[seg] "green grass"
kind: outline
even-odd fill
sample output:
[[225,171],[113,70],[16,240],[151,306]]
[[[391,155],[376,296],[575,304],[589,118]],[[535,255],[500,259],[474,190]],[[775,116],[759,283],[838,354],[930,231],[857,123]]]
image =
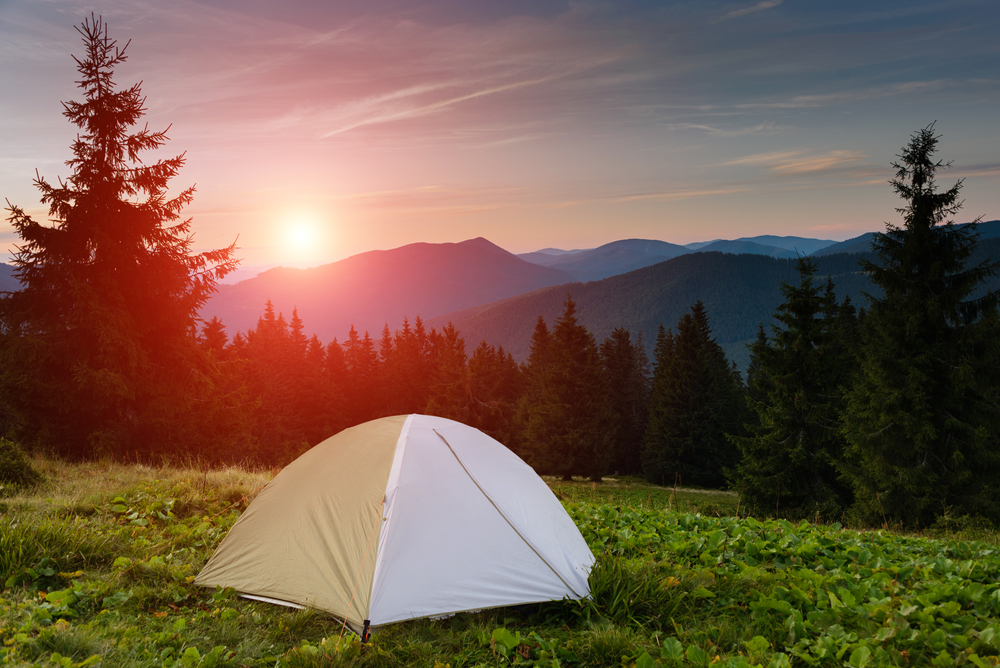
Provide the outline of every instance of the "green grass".
[[578,481],[566,482],[554,477],[544,477],[546,481],[560,499],[567,503],[616,504],[632,507],[667,510],[689,513],[699,513],[712,516],[734,516],[739,509],[739,494],[729,491],[662,487],[650,484],[638,478],[605,478],[603,482]]
[[[1000,550],[992,543],[949,540],[735,517],[738,500],[733,493],[658,488],[633,480],[609,480],[601,484],[549,481],[598,557],[591,575],[592,600],[529,605],[391,625],[379,630],[366,646],[326,614],[286,609],[192,586],[191,579],[270,474],[230,469],[215,471],[34,460],[48,482],[5,500],[0,530],[0,663],[17,666],[387,666],[664,666],[983,666],[1000,664]],[[948,530],[962,531],[961,521]]]

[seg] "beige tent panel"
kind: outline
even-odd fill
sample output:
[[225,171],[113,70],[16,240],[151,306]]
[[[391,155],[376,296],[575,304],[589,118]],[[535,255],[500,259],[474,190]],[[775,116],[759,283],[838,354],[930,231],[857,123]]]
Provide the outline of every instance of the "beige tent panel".
[[407,416],[397,416],[352,427],[315,446],[288,466],[270,483],[244,513],[194,582],[204,586],[230,586],[239,592],[320,609],[346,620],[352,628],[360,629],[369,613],[384,493],[401,428]]

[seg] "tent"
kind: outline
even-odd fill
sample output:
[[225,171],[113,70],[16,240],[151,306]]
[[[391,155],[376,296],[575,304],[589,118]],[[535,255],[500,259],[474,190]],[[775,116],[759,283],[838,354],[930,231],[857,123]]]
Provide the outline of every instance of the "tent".
[[581,534],[547,485],[520,459],[500,443],[476,429],[448,419],[421,415],[381,418],[347,429],[312,448],[275,476],[241,516],[195,580],[196,585],[231,587],[244,596],[297,607],[306,606],[329,612],[366,637],[368,628],[409,619],[510,605],[589,596],[588,577],[594,558]]

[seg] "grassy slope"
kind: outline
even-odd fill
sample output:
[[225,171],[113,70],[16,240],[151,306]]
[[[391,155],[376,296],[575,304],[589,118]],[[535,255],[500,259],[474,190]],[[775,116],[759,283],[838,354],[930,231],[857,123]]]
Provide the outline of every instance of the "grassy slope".
[[991,544],[927,539],[731,517],[734,495],[656,488],[629,481],[553,484],[599,558],[591,578],[593,602],[554,603],[391,625],[363,647],[352,636],[338,642],[340,627],[329,617],[309,611],[296,612],[193,587],[190,581],[248,501],[270,476],[233,469],[206,471],[95,464],[73,465],[40,461],[49,482],[39,490],[0,500],[0,582],[13,578],[0,594],[0,664],[76,666],[99,660],[101,666],[405,666],[586,665],[601,666],[710,665],[996,665],[1000,633],[1000,558]]

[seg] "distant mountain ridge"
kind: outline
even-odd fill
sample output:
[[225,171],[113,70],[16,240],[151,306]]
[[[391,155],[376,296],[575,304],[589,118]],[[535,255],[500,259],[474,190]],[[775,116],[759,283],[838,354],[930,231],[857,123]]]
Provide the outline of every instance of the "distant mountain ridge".
[[594,281],[635,270],[690,253],[701,252],[747,253],[777,257],[796,257],[836,243],[832,241],[794,237],[763,236],[747,237],[735,240],[719,240],[681,245],[656,240],[630,239],[615,241],[593,249],[568,251],[550,249],[517,255],[530,262],[564,270],[578,281]]
[[[636,335],[641,332],[647,348],[651,350],[660,323],[671,329],[697,300],[705,304],[715,336],[729,354],[741,352],[742,342],[753,339],[759,322],[769,322],[775,308],[782,302],[781,283],[796,281],[795,260],[756,254],[725,254],[718,251],[687,254],[625,274],[587,283],[579,282],[545,288],[523,295],[426,320],[428,325],[437,327],[452,322],[469,344],[483,340],[494,345],[501,345],[520,361],[526,359],[531,335],[538,317],[542,316],[551,327],[560,315],[567,295],[571,295],[576,303],[578,320],[590,329],[598,341],[610,335],[613,328],[622,327]],[[823,259],[818,273],[836,276],[838,300],[849,294],[856,303],[867,281],[857,268],[858,255],[841,254]]]
[[352,325],[361,333],[368,331],[376,338],[387,323],[391,330],[401,326],[404,317],[427,317],[495,301],[541,288],[571,282],[572,278],[564,271],[528,263],[481,237],[458,243],[439,244],[417,243],[390,250],[361,253],[337,262],[307,269],[276,268],[234,285],[221,285],[201,311],[203,319],[219,316],[230,336],[255,326],[268,299],[288,320],[296,307],[307,334],[316,334],[325,343],[336,337],[343,341]]
[[[871,232],[826,247],[813,253],[816,257],[838,253],[863,253],[871,251],[871,244],[875,237],[875,233]],[[981,240],[996,238],[1000,237],[1000,220],[978,222],[977,228]],[[959,227],[970,224],[969,222],[956,225]]]
[[561,255],[553,255],[537,253],[518,255],[522,259],[565,271],[576,280],[581,281],[599,280],[614,275],[624,273],[691,252],[682,246],[666,242],[653,240],[627,239],[609,243],[593,249],[565,253]]
[[14,266],[3,263],[0,263],[0,292],[9,291],[15,291],[20,289],[20,282],[13,276]]
[[[839,253],[870,253],[874,233],[867,233],[842,242],[793,236],[762,235],[731,240],[717,240],[680,245],[654,240],[630,239],[611,242],[595,249],[566,251],[551,248],[517,256],[530,262],[564,270],[577,281],[594,281],[631,271],[689,253],[708,252],[719,252],[735,254],[750,254],[793,259],[803,255],[817,257]],[[1000,221],[979,222],[979,229],[982,240],[1000,235]]]
[[[784,300],[780,287],[782,282],[797,283],[796,259],[753,254],[725,254],[717,252],[689,253],[651,266],[598,281],[556,286],[426,320],[429,326],[440,326],[451,321],[470,345],[484,340],[493,345],[501,345],[520,361],[526,359],[531,336],[539,315],[551,326],[559,316],[568,293],[576,301],[578,319],[601,341],[617,326],[643,336],[647,349],[651,351],[659,324],[672,328],[698,299],[705,304],[716,339],[742,369],[749,358],[744,344],[754,338],[759,323],[769,324],[775,309]],[[857,308],[868,306],[865,293],[878,293],[857,264],[861,258],[873,260],[877,257],[870,252],[817,255],[817,283],[832,277],[838,302],[848,296]],[[1000,220],[996,226],[982,230],[983,236],[968,264],[975,264],[987,258],[1000,259]],[[1000,289],[1000,276],[994,276],[981,291]]]

